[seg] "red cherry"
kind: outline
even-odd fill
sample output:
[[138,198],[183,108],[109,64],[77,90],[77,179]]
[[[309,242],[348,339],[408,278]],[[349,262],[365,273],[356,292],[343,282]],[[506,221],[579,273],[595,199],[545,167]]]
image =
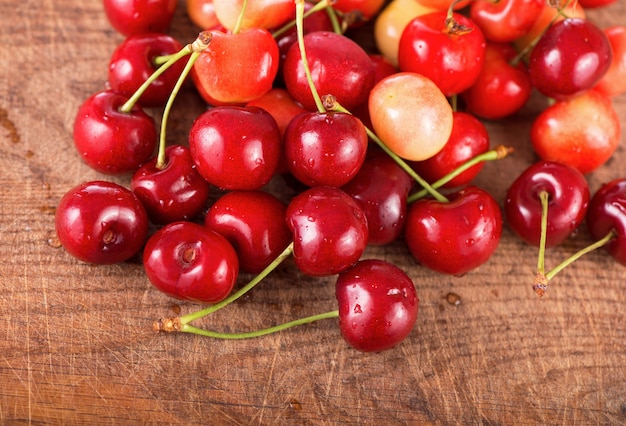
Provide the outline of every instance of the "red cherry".
[[405,28],[400,39],[398,55],[399,67],[401,71],[419,73],[432,80],[446,96],[458,94],[467,89],[475,82],[483,66],[486,44],[481,30],[468,18],[457,13],[453,13],[453,22],[457,23],[453,28],[448,24],[447,13],[442,11],[425,14],[416,17]]
[[499,243],[502,230],[502,214],[499,206],[492,196],[482,189],[473,186],[469,186],[450,196],[450,202],[441,202],[430,199],[420,199],[409,206],[405,231],[405,240],[412,255],[421,264],[435,271],[459,276],[473,270],[487,261],[495,251]]
[[590,90],[570,100],[556,102],[544,110],[533,122],[530,135],[533,148],[542,159],[562,162],[574,167],[583,173],[588,173],[598,168],[608,160],[619,145],[621,133],[620,119],[610,99],[595,90]]
[[353,348],[366,352],[377,352],[392,348],[404,340],[412,331],[418,315],[419,300],[413,282],[406,273],[391,263],[382,260],[368,259],[359,262],[351,268],[339,274],[336,283],[336,296],[339,310],[339,325],[342,336]]
[[496,2],[484,1],[475,1],[470,4],[470,17],[481,29],[486,39],[491,41],[504,43],[513,41],[525,35],[530,29],[538,18],[542,11],[545,1],[543,0],[500,0]]
[[91,96],[80,106],[75,119],[73,131],[74,141],[76,148],[83,159],[90,167],[102,173],[115,174],[133,172],[153,155],[157,140],[157,133],[154,119],[145,113],[139,105],[135,104],[130,112],[126,113],[119,110],[129,98],[111,91],[102,91]]
[[128,260],[140,251],[145,241],[148,231],[148,218],[143,206],[131,191],[115,183],[103,181],[93,181],[83,183],[71,189],[61,198],[55,213],[55,226],[59,240],[64,248],[73,256],[82,261],[95,264],[112,264]]
[[[130,98],[150,76],[155,72],[157,67],[153,62],[156,57],[174,54],[182,50],[182,45],[175,39],[168,35],[156,33],[129,36],[115,50],[110,59],[108,71],[108,81],[111,89]],[[155,80],[143,93],[139,99],[139,103],[145,107],[160,106],[166,103],[184,67],[184,61],[177,61]]]
[[104,0],[103,3],[105,13],[112,27],[125,36],[154,32],[163,33],[167,31],[173,18],[177,5],[177,0]]
[[576,169],[565,164],[551,161],[540,161],[531,165],[518,176],[508,189],[505,200],[504,209],[505,216],[511,229],[523,240],[529,244],[536,246],[540,245],[542,210],[540,195],[544,191],[548,196],[548,206],[546,238],[545,247],[553,247],[564,241],[582,222],[585,216],[590,197],[590,192],[585,177]]
[[591,235],[594,239],[598,240],[606,236],[613,230],[615,237],[604,246],[611,256],[621,264],[626,266],[626,179],[620,178],[611,181],[605,184],[595,193],[590,202],[586,217],[586,222]]
[[276,122],[270,114],[261,108],[253,107],[220,106],[209,109],[196,118],[190,130],[189,141],[190,150],[198,171],[208,182],[222,189],[237,190],[255,190],[268,183],[277,169],[281,151],[281,136]]
[[160,229],[148,239],[144,249],[143,262],[145,271],[151,283],[160,291],[172,297],[189,301],[205,303],[216,303],[226,298],[232,290],[237,279],[239,266],[235,251],[228,241],[217,233],[203,226],[190,222],[173,222]]
[[355,200],[338,188],[319,186],[307,190],[295,196],[288,205],[286,213],[287,224],[293,235],[294,248],[293,253],[295,264],[303,273],[313,276],[335,275],[353,265],[359,260],[367,245],[368,228],[366,216]]
[[208,211],[204,222],[206,226],[228,239],[235,249],[238,255],[240,268],[244,271],[251,273],[259,273],[269,265],[287,246],[291,241],[291,233],[284,220],[286,209],[286,205],[274,196],[268,193],[260,191],[232,191],[221,196],[211,207]]
[[166,148],[165,159],[165,164],[163,168],[156,167],[158,158],[154,158],[140,167],[132,177],[130,187],[145,207],[152,222],[158,224],[165,224],[177,221],[194,219],[200,213],[206,204],[211,186],[201,177],[196,168],[188,148],[180,145],[173,145]]
[[610,42],[613,54],[613,58],[608,70],[598,82],[594,88],[599,91],[610,97],[614,97],[626,92],[626,26],[611,26],[603,30]]
[[206,30],[217,27],[221,25],[215,13],[215,9],[213,4],[213,0],[186,0],[186,9],[187,15],[195,25],[203,30]]
[[199,93],[205,101],[211,105],[242,105],[252,100],[260,97],[271,89],[278,70],[279,62],[279,54],[276,42],[269,31],[259,28],[251,28],[235,34],[229,34],[219,31],[213,31],[211,40],[207,48],[200,54],[195,62],[191,72],[192,78]]
[[361,21],[366,21],[377,15],[384,5],[386,0],[336,0],[333,4],[334,9],[344,13],[351,13],[358,12]]
[[616,2],[616,0],[578,0],[579,4],[586,9],[589,8],[595,8],[604,7],[611,4]]
[[[325,31],[317,31],[304,35],[304,42],[306,54],[314,86],[320,95],[332,94],[345,109],[351,110],[367,101],[369,93],[374,84],[374,67],[368,55],[360,45],[343,35]],[[295,42],[289,50],[283,64],[283,78],[287,89],[294,98],[306,108],[312,111],[318,110],[313,98],[309,84],[303,67],[299,45]]]
[[529,64],[529,72],[532,85],[546,96],[557,99],[565,99],[581,93],[593,87],[609,68],[612,58],[611,46],[605,34],[596,26],[588,20],[579,18],[568,18],[555,23],[549,27],[534,47],[531,54]]

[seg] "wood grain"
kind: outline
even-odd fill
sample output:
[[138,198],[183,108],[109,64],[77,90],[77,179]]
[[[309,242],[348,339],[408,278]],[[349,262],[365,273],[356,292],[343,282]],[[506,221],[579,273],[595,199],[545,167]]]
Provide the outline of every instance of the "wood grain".
[[[152,289],[138,262],[95,268],[72,259],[55,241],[53,219],[56,202],[72,185],[102,177],[83,164],[74,150],[71,133],[75,110],[88,95],[105,87],[107,59],[122,38],[108,27],[100,2],[10,0],[0,4],[0,188],[0,424],[490,424],[499,425],[542,424],[622,424],[626,422],[626,327],[624,319],[626,269],[598,250],[558,275],[546,297],[537,299],[530,288],[536,251],[515,239],[507,228],[496,255],[486,265],[460,278],[435,274],[415,265],[401,241],[386,247],[369,249],[365,256],[387,259],[404,268],[415,281],[421,301],[418,324],[408,340],[395,349],[378,354],[363,354],[350,349],[341,339],[335,322],[331,320],[255,340],[225,342],[187,335],[157,335],[150,330],[153,319],[196,310],[197,306],[175,302]],[[333,279],[313,279],[299,275],[289,260],[258,288],[236,304],[201,323],[220,330],[244,330],[334,309]],[[500,203],[514,176],[535,159],[527,142],[531,120],[545,104],[537,96],[517,118],[487,124],[494,145],[502,142],[517,148],[514,156],[486,166],[476,183],[492,191]],[[205,106],[188,86],[176,103],[168,135],[171,141],[183,142],[191,122]],[[610,162],[588,177],[593,192],[608,179],[624,176],[626,159],[623,142]],[[553,265],[591,241],[584,228],[562,246],[549,252],[546,264]],[[626,2],[619,1],[604,10],[590,11],[589,17],[604,26],[626,22]],[[197,31],[186,18],[182,1],[171,32],[185,42],[193,39]],[[613,99],[624,127],[626,123],[626,96]],[[446,297],[452,292],[460,303]],[[285,184],[276,180],[274,190]]]

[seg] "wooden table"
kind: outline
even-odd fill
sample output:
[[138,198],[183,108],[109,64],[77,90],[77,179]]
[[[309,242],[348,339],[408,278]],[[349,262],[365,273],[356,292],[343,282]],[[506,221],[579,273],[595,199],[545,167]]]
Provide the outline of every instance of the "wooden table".
[[[75,111],[87,96],[105,87],[107,59],[122,38],[109,27],[100,2],[10,0],[0,4],[1,57],[0,100],[0,376],[0,424],[339,424],[622,424],[626,422],[626,271],[601,250],[588,255],[556,277],[549,292],[541,300],[532,292],[531,283],[536,263],[536,250],[520,242],[506,228],[498,251],[488,263],[463,277],[446,276],[427,271],[412,261],[403,242],[367,251],[366,256],[389,260],[404,268],[415,281],[421,302],[418,322],[410,338],[394,350],[366,355],[349,348],[340,336],[334,319],[254,340],[222,341],[188,335],[165,335],[152,332],[152,322],[159,317],[194,311],[197,306],[168,299],[152,288],[138,262],[105,267],[89,266],[71,258],[55,241],[53,220],[56,204],[65,191],[82,181],[104,178],[126,184],[128,177],[106,178],[82,164],[71,140]],[[314,279],[300,276],[289,260],[248,296],[202,323],[217,329],[252,329],[335,308],[334,279]],[[517,149],[513,157],[486,165],[476,183],[489,190],[502,202],[507,186],[534,158],[527,139],[531,121],[544,105],[537,96],[522,113],[507,121],[487,123],[494,144],[505,143]],[[184,142],[190,123],[205,106],[188,86],[174,109],[168,134],[171,141]],[[623,143],[606,165],[588,176],[592,192],[609,179],[625,176],[626,154]],[[591,241],[585,228],[546,257],[548,268]],[[587,12],[601,26],[626,23],[626,3],[621,1],[603,10]],[[198,33],[186,17],[182,1],[171,32],[187,43]],[[613,99],[624,127],[626,123],[626,95]]]

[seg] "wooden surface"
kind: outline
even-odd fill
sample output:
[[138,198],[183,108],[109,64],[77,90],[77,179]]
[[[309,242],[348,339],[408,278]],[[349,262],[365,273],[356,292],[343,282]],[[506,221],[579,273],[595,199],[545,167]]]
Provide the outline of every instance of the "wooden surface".
[[[395,349],[378,354],[361,354],[343,343],[334,319],[259,339],[244,341],[220,341],[188,335],[157,335],[150,329],[154,319],[195,310],[198,306],[178,303],[154,291],[137,262],[107,267],[88,266],[71,258],[55,242],[53,220],[56,203],[68,188],[86,180],[103,178],[81,162],[72,143],[71,129],[76,110],[86,97],[105,86],[107,58],[122,38],[109,28],[99,1],[75,2],[64,0],[42,2],[9,0],[0,3],[0,189],[0,424],[358,424],[622,424],[626,422],[626,268],[619,266],[603,251],[592,253],[556,277],[544,299],[538,299],[530,289],[537,251],[516,240],[506,228],[497,254],[483,267],[462,277],[439,276],[414,264],[402,242],[368,251],[366,256],[387,259],[404,268],[415,281],[421,301],[418,323],[409,339]],[[289,261],[243,300],[202,323],[217,329],[245,330],[334,309],[334,280],[301,277]],[[492,191],[500,202],[513,178],[535,159],[528,146],[529,123],[544,104],[537,98],[516,118],[487,125],[493,142],[515,146],[515,156],[486,166],[476,183]],[[183,142],[191,122],[204,105],[189,87],[175,106],[169,132],[170,141]],[[624,136],[613,160],[587,177],[594,192],[603,181],[626,175]],[[548,268],[590,242],[584,227],[576,236],[547,255]],[[620,0],[608,9],[588,13],[601,26],[626,22],[626,3]],[[180,6],[171,33],[187,43],[198,34]],[[613,100],[626,128],[626,95]]]

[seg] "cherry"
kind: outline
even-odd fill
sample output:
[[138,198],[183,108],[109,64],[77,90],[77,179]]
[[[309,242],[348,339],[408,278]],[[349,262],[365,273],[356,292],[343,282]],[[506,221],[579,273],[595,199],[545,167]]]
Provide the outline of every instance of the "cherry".
[[322,276],[336,274],[355,264],[359,260],[367,245],[368,229],[366,216],[355,200],[343,191],[335,187],[318,186],[304,191],[293,197],[287,208],[286,215],[287,224],[293,235],[293,255],[296,266],[305,274],[313,276]]
[[262,108],[271,114],[276,121],[281,135],[284,135],[287,127],[294,117],[298,115],[309,111],[296,102],[286,89],[279,87],[275,87],[260,97],[247,103],[246,106],[254,106]]
[[[529,244],[539,246],[541,242],[541,221],[545,219],[547,224],[544,247],[553,247],[564,241],[582,222],[585,217],[590,197],[590,192],[585,177],[576,169],[565,164],[553,161],[539,161],[526,168],[512,183],[507,192],[504,205],[504,213],[510,227],[516,235]],[[542,218],[543,204],[547,204],[547,218]],[[541,197],[546,197],[544,202]]]
[[292,236],[284,220],[286,209],[286,205],[274,196],[266,192],[260,191],[232,191],[223,195],[211,206],[206,215],[204,222],[206,226],[228,239],[235,249],[239,259],[239,266],[243,271],[251,273],[259,273],[269,265],[289,244]]
[[129,99],[125,96],[106,89],[89,97],[79,108],[76,115],[73,130],[73,134],[75,146],[80,155],[89,166],[102,173],[111,174],[117,174],[133,172],[153,154],[157,140],[157,133],[154,119],[146,113],[138,104],[134,104],[129,112],[123,112],[122,108]]
[[366,352],[379,352],[396,346],[408,336],[414,327],[418,314],[419,299],[412,281],[406,273],[391,263],[375,259],[367,259],[359,262],[349,269],[339,274],[335,285],[339,316],[339,325],[342,337],[355,349]]
[[291,19],[294,7],[293,0],[213,0],[213,6],[217,17],[219,21],[227,30],[235,32],[237,29],[244,30],[254,28],[272,29],[281,26]]
[[142,204],[132,192],[116,183],[103,181],[89,181],[76,186],[67,191],[58,204],[55,215],[55,227],[59,240],[64,248],[74,257],[85,262],[95,264],[112,264],[126,261],[138,253],[142,247],[148,234],[148,217]]
[[595,8],[604,7],[613,3],[617,1],[615,0],[578,0],[582,7],[586,8]]
[[[488,132],[483,123],[469,113],[456,111],[453,115],[453,128],[449,139],[442,149],[434,156],[422,161],[410,163],[412,168],[424,179],[430,183],[437,181],[452,172],[460,166],[476,156],[487,151],[490,145]],[[463,186],[469,184],[478,174],[485,163],[480,162],[462,173],[444,185],[446,188]]]
[[166,149],[164,167],[158,168],[156,157],[145,163],[133,174],[130,185],[131,189],[144,205],[151,221],[156,224],[166,224],[172,222],[192,219],[200,214],[208,199],[210,186],[198,173],[188,148],[181,145],[173,145]]
[[204,303],[216,303],[227,297],[232,290],[237,279],[239,266],[236,252],[227,240],[216,232],[196,223],[181,221],[166,225],[151,236],[146,243],[143,255],[144,269],[151,283],[160,291],[170,296],[183,300]]
[[[108,73],[108,81],[111,89],[130,98],[153,73],[158,67],[155,62],[156,58],[174,54],[182,50],[182,45],[174,38],[165,34],[152,33],[129,36],[116,48],[110,59]],[[167,100],[183,70],[184,65],[181,61],[177,61],[155,80],[140,96],[139,102],[143,107],[163,106]]]
[[186,9],[187,15],[194,25],[204,30],[215,28],[221,25],[216,15],[213,0],[186,0]]
[[177,5],[177,0],[103,0],[104,10],[107,17],[113,28],[122,34],[126,36],[137,34],[158,32],[163,33],[167,31],[173,18]]
[[397,239],[403,233],[407,207],[407,197],[415,181],[389,156],[380,150],[371,148],[361,168],[354,178],[340,188],[354,199],[362,209],[367,219],[368,227],[368,245],[383,245],[388,244]]
[[626,266],[626,179],[622,178],[618,178],[604,184],[594,195],[590,201],[586,217],[586,221],[589,231],[593,238],[599,241],[609,234],[613,234],[613,237],[604,246],[611,256],[621,264]]
[[613,54],[612,61],[606,73],[603,75],[594,88],[599,91],[610,97],[614,97],[626,92],[626,26],[617,25],[602,29],[610,42]]
[[268,112],[258,107],[219,106],[209,109],[198,116],[193,123],[189,135],[190,151],[199,172],[208,182],[222,189],[235,190],[255,190],[268,183],[276,171],[279,162],[281,149],[281,136],[276,122]]
[[381,10],[385,3],[385,0],[335,0],[333,3],[333,8],[339,12],[348,13],[358,12],[361,21],[367,21],[374,17]]
[[621,132],[620,120],[609,98],[594,90],[590,90],[570,100],[558,101],[542,111],[532,124],[530,136],[533,148],[543,160],[560,161],[576,168],[584,174],[595,170],[607,161],[619,145]]
[[542,11],[545,1],[543,0],[500,0],[496,2],[488,1],[475,1],[471,3],[469,16],[481,30],[487,40],[502,43],[511,42],[523,36],[530,30]]
[[442,202],[431,199],[420,199],[409,206],[405,228],[405,240],[410,252],[419,263],[435,271],[460,276],[476,268],[486,262],[495,251],[499,243],[502,231],[502,215],[499,205],[489,193],[475,186],[469,186],[449,196],[450,202]]
[[611,46],[605,34],[596,26],[588,20],[577,18],[568,18],[557,22],[550,26],[539,40],[532,50],[529,63],[529,73],[532,85],[539,91],[549,97],[557,99],[565,99],[581,93],[593,87],[605,73],[611,64],[612,56]]
[[468,18],[455,12],[450,19],[447,13],[442,11],[429,13],[416,17],[405,27],[399,42],[398,59],[400,71],[419,73],[431,79],[447,97],[458,94],[467,89],[475,82],[482,68],[484,61],[486,42],[481,30]]

